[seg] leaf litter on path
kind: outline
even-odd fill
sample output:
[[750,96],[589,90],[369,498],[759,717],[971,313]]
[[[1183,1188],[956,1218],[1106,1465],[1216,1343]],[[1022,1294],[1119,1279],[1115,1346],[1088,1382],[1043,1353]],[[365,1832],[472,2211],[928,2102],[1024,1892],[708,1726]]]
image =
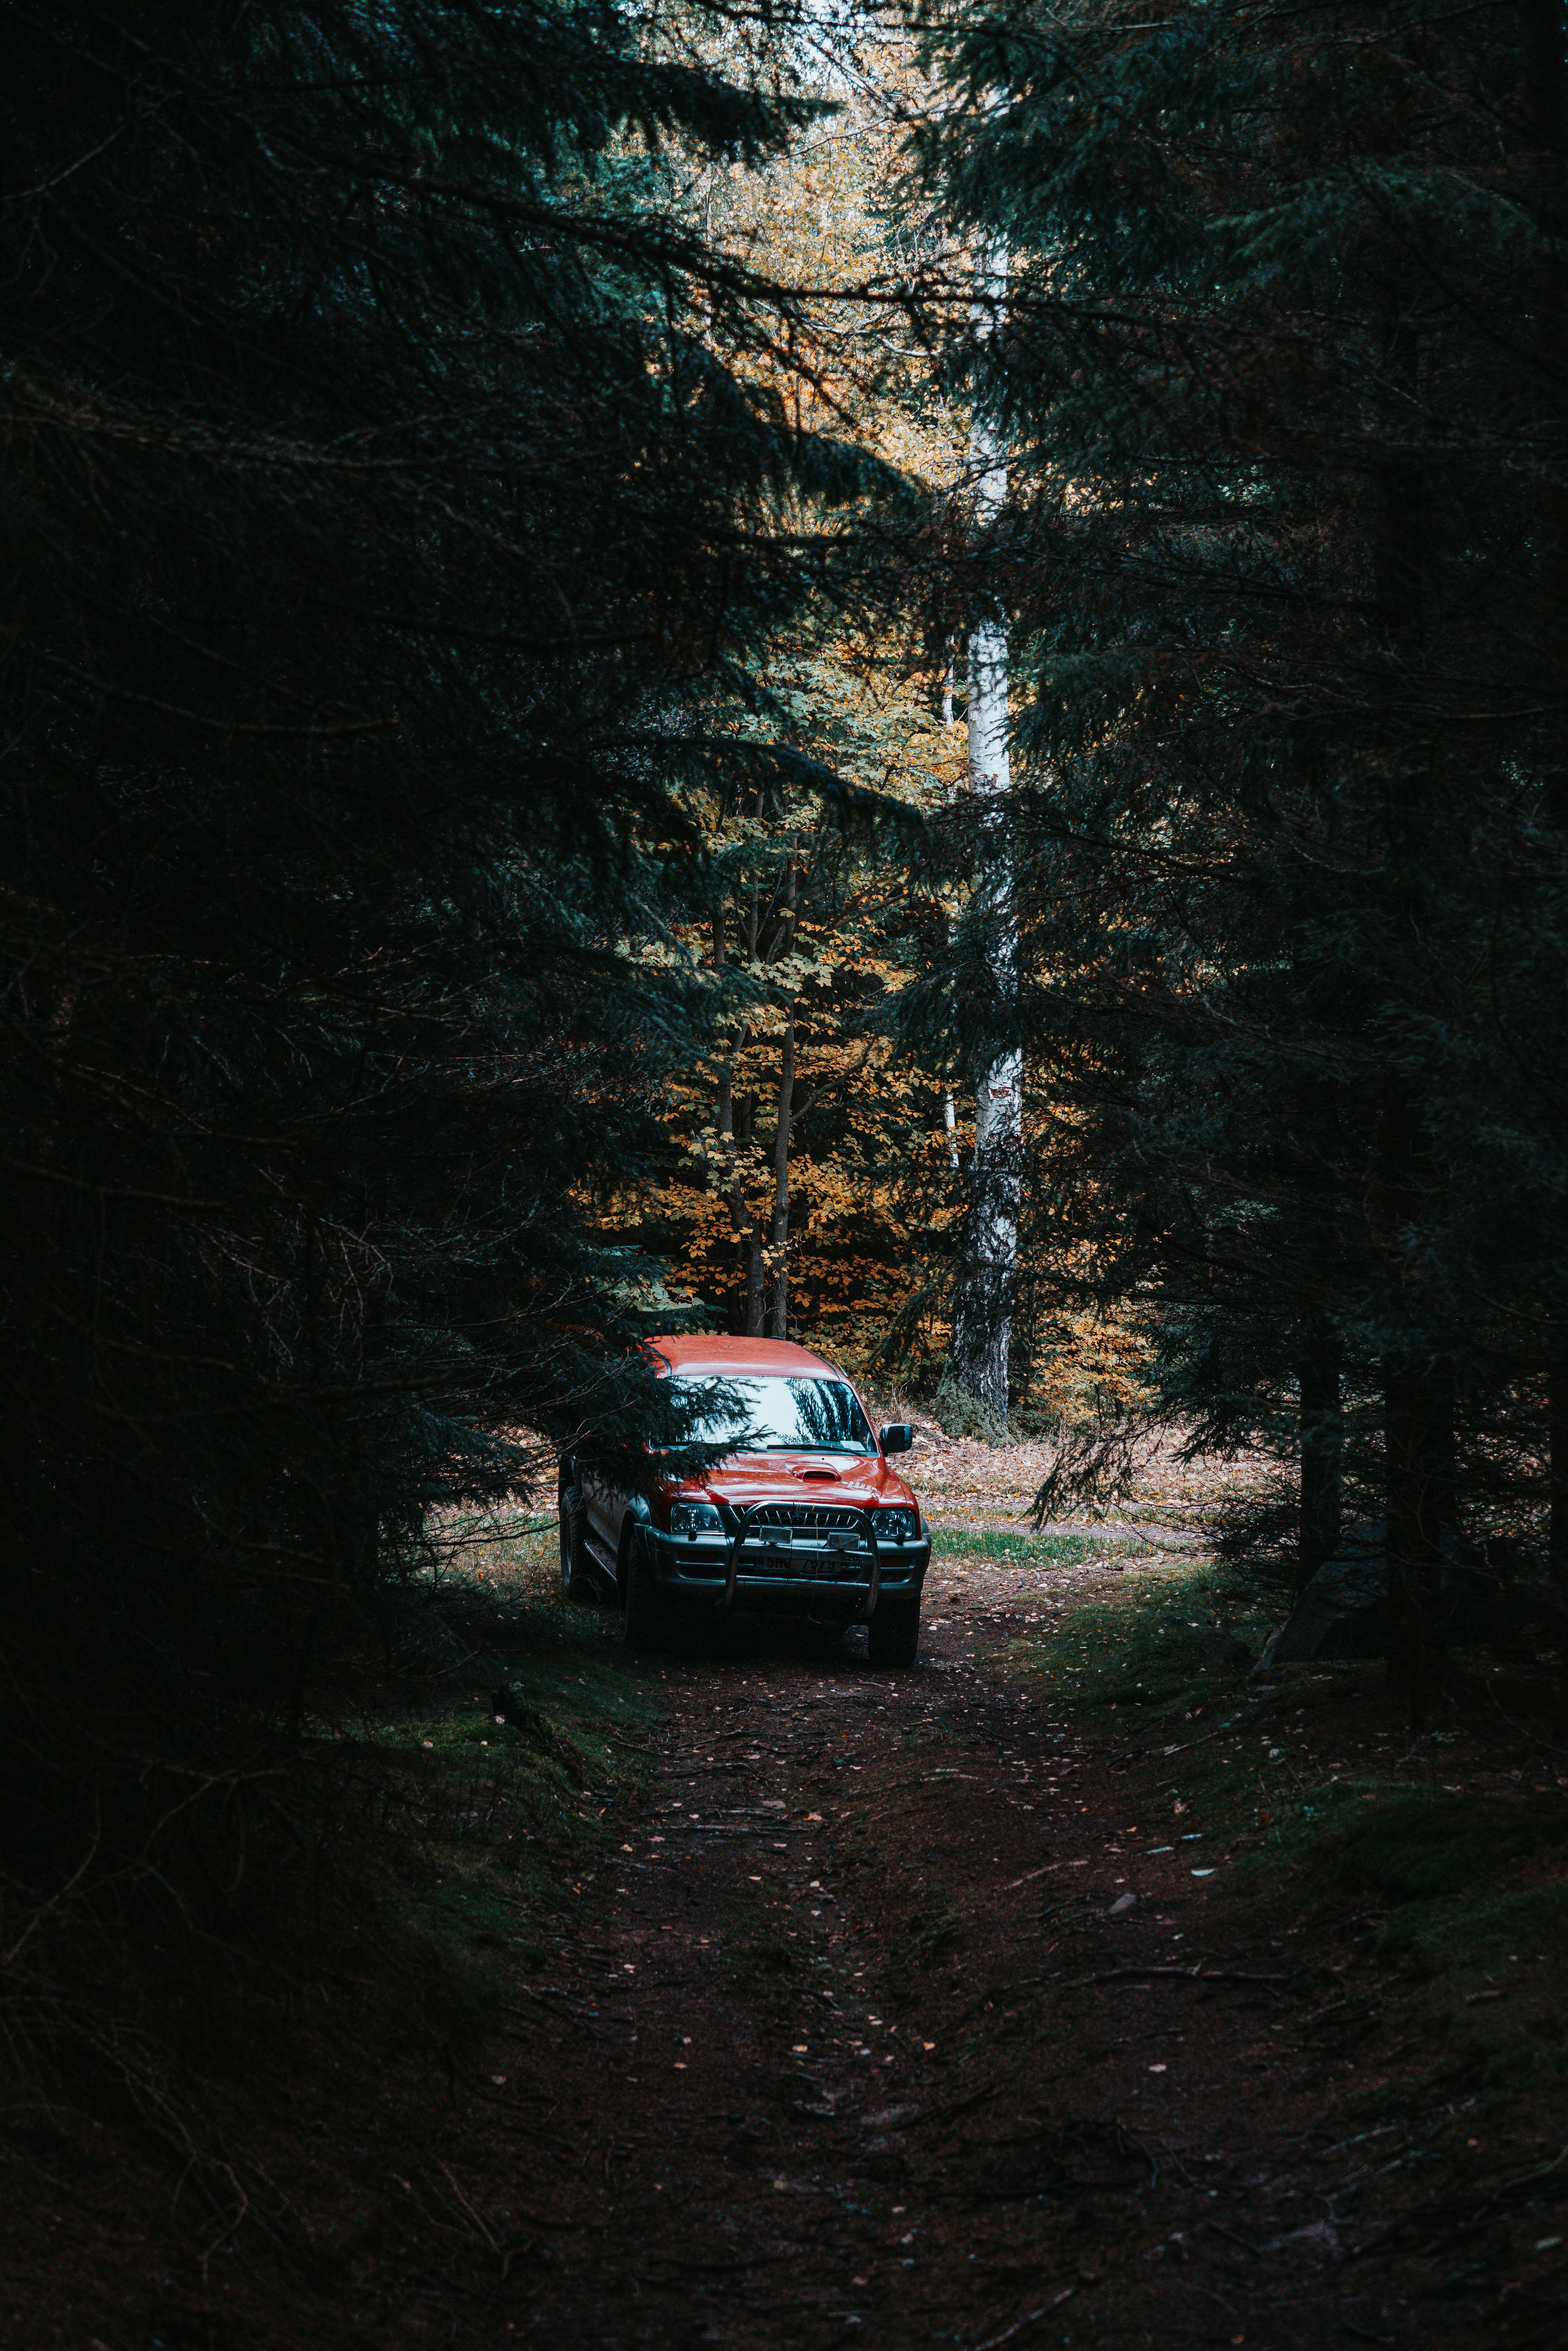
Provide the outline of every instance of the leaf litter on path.
[[[382,2120],[347,2106],[309,2168],[280,2140],[277,2170],[324,2244],[360,2210],[356,2255],[332,2276],[241,2264],[188,2294],[181,2324],[279,2343],[322,2331],[382,2348],[591,2338],[629,2351],[808,2351],[841,2342],[850,2312],[878,2343],[1028,2346],[1071,2296],[1074,2344],[1209,2341],[1220,2309],[1230,2339],[1290,2351],[1330,2341],[1337,2312],[1363,2335],[1400,2345],[1484,2339],[1489,2314],[1545,2308],[1563,2175],[1489,2151],[1490,2176],[1528,2182],[1493,2218],[1479,2182],[1479,2282],[1432,2296],[1453,2265],[1421,2250],[1465,2218],[1401,2225],[1413,2166],[1441,2172],[1466,2111],[1464,2087],[1413,2105],[1390,2040],[1338,2023],[1365,1940],[1343,1900],[1307,1948],[1217,1866],[1191,1869],[1166,1848],[1128,1849],[1139,1823],[1197,1806],[1195,1759],[1145,1756],[1135,1723],[1076,1714],[1031,1655],[1011,1615],[1018,1566],[973,1555],[933,1569],[927,1655],[913,1675],[880,1675],[822,1636],[736,1631],[653,1669],[660,1708],[639,1793],[610,1797],[603,1856],[533,1898],[552,1998],[594,2012],[595,2039],[516,1998],[470,2063],[385,2055]],[[807,1837],[651,1839],[662,1807],[712,1760],[704,1806],[782,1805]],[[379,2126],[402,2176],[452,2186],[355,2205],[358,2157]],[[1076,1562],[1056,1580],[1083,1609],[1120,1570]],[[1362,2250],[1351,2290],[1322,2230],[1325,2204]],[[171,2256],[149,2223],[148,2311]],[[961,1632],[969,1639],[968,1674],[945,1674]]]

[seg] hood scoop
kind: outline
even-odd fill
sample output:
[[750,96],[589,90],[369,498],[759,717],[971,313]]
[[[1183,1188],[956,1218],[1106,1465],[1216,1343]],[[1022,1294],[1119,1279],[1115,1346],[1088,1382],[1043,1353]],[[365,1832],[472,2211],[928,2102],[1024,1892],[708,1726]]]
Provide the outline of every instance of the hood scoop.
[[824,1468],[807,1468],[796,1471],[796,1476],[803,1481],[810,1481],[839,1483],[838,1472]]

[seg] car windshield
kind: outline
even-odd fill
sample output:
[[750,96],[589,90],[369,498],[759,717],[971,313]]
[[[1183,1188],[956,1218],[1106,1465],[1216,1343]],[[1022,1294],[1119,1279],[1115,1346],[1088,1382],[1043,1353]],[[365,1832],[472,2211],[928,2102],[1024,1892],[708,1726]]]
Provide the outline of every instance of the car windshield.
[[734,1439],[734,1449],[808,1451],[875,1455],[876,1440],[852,1390],[842,1381],[828,1378],[770,1376],[726,1376],[720,1381],[682,1375],[679,1384],[685,1390],[712,1389],[712,1405],[691,1431],[692,1440],[709,1444]]

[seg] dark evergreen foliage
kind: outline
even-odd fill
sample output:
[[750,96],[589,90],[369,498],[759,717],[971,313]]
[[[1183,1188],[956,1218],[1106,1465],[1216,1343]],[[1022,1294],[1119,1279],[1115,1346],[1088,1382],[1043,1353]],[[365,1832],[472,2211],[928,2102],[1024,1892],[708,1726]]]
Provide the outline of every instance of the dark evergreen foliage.
[[0,7],[5,141],[0,805],[4,812],[4,1702],[5,1857],[24,1909],[83,1859],[177,1885],[209,1924],[246,1915],[257,1813],[280,1818],[272,1769],[358,1614],[413,1563],[431,1506],[507,1490],[530,1467],[517,1431],[622,1433],[639,1270],[578,1238],[568,1190],[645,1149],[668,1050],[690,1019],[682,981],[616,951],[629,928],[654,931],[697,851],[681,807],[683,779],[723,766],[734,714],[763,703],[754,666],[773,625],[844,582],[864,464],[789,427],[782,404],[733,364],[769,331],[754,287],[706,252],[676,205],[681,155],[760,152],[805,110],[701,68],[612,5],[487,6],[467,0],[96,6]]
[[1332,1546],[1344,1468],[1383,1497],[1417,1667],[1441,1638],[1451,1531],[1543,1530],[1568,1290],[1563,1102],[1568,591],[1568,194],[1562,11],[1554,4],[1451,12],[1419,0],[1279,12],[1231,0],[1218,7],[1006,11],[942,41],[955,98],[925,157],[963,219],[1011,245],[1006,331],[978,348],[1012,434],[1014,497],[996,540],[1029,686],[1016,820],[1026,978],[1019,1012],[1036,1090],[1035,1232],[1069,1288],[1145,1303],[1158,1344],[1160,1395],[1208,1443],[1260,1431],[1301,1463],[1301,1573]]

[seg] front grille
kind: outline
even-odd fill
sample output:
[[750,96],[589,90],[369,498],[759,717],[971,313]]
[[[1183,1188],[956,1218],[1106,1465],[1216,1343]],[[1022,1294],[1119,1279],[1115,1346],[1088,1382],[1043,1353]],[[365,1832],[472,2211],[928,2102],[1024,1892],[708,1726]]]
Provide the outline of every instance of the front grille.
[[762,1506],[748,1523],[748,1533],[758,1530],[788,1528],[806,1531],[849,1531],[863,1537],[864,1515],[855,1509],[793,1503],[779,1503]]
[[864,1514],[852,1508],[799,1503],[771,1503],[760,1507],[747,1522],[745,1558],[766,1576],[826,1584],[837,1583],[862,1583],[870,1574],[870,1554]]

